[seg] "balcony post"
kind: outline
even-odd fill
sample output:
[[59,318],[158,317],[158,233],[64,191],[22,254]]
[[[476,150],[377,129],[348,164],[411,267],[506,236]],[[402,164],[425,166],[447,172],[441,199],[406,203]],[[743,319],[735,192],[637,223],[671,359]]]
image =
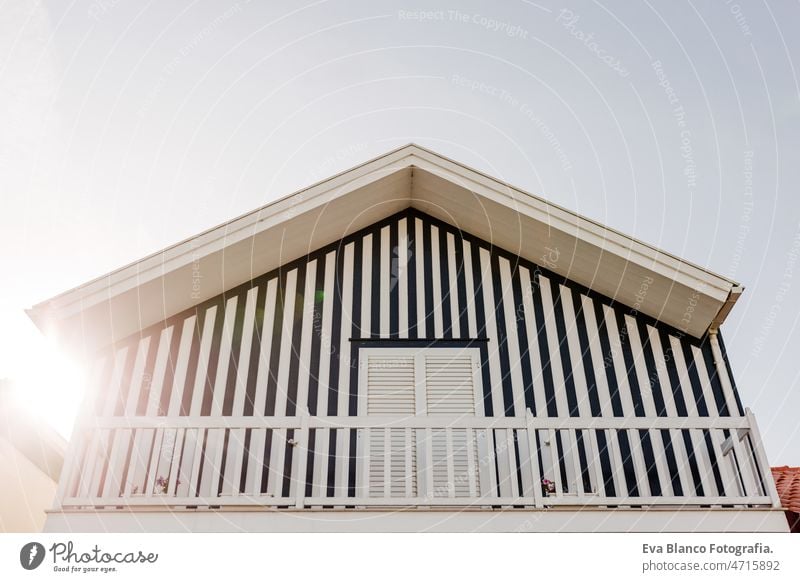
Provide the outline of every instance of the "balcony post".
[[295,509],[303,509],[305,502],[306,476],[310,436],[309,423],[310,414],[306,407],[303,407],[298,410],[300,418],[300,427],[297,432],[295,449],[296,461],[293,465],[297,467],[296,484],[296,496]]
[[526,429],[528,441],[528,447],[530,456],[531,456],[529,465],[532,472],[534,506],[538,509],[544,508],[540,470],[538,456],[538,449],[533,415],[531,410],[527,407],[526,412]]
[[764,483],[766,489],[765,493],[771,497],[773,508],[781,508],[781,503],[774,480],[772,476],[771,469],[768,461],[755,417],[751,410],[747,407],[746,412],[747,417],[757,463],[761,472]]

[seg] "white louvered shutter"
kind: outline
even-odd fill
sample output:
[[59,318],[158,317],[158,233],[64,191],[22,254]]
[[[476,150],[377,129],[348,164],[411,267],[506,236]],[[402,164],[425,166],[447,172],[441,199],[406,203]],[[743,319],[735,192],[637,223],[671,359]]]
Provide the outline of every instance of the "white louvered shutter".
[[[405,349],[395,348],[365,348],[362,353],[362,378],[366,388],[360,409],[370,415],[405,415],[426,414],[432,416],[462,417],[475,415],[481,391],[476,381],[479,362],[477,350],[454,348]],[[393,428],[372,428],[369,433],[368,492],[369,497],[415,497],[419,491],[429,492],[436,498],[480,496],[479,461],[476,432],[457,427],[417,430]],[[424,454],[429,444],[431,458]],[[425,440],[429,433],[430,443]]]

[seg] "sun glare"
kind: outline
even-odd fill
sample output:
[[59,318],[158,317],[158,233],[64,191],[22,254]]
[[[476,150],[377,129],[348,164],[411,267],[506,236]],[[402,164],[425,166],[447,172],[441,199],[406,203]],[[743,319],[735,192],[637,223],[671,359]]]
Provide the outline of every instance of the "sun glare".
[[66,439],[70,437],[75,419],[85,391],[85,374],[82,368],[59,350],[56,344],[40,336],[40,345],[32,350],[26,350],[19,360],[15,362],[14,370],[11,376],[11,397],[33,416],[45,421]]

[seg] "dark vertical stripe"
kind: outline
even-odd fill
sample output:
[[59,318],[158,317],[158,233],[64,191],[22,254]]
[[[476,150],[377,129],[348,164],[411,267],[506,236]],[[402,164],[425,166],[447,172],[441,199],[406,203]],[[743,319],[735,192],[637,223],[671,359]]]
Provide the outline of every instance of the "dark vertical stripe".
[[647,324],[637,317],[636,320],[638,333],[642,347],[643,357],[647,373],[649,388],[653,397],[653,401],[657,416],[663,417],[667,415],[666,408],[657,368],[653,352],[653,348],[647,328]]
[[335,480],[336,456],[336,444],[338,433],[338,429],[330,429],[329,447],[328,454],[327,479],[327,496],[332,498],[335,494]]
[[645,415],[642,397],[635,366],[629,333],[624,311],[618,307],[613,308],[616,320],[619,338],[624,364],[630,390],[634,412],[637,417],[641,417]]
[[495,307],[494,312],[497,330],[498,344],[497,349],[500,366],[505,416],[514,416],[514,401],[508,343],[508,334],[506,326],[502,284],[499,265],[499,256],[493,252],[490,256],[490,268]]
[[[530,355],[527,333],[527,325],[524,313],[524,302],[522,292],[519,268],[519,263],[515,262],[512,266],[511,278],[512,286],[512,292],[514,300],[514,318],[516,322],[518,342],[519,346],[520,360],[519,364],[522,375],[525,404],[527,409],[531,410],[532,414],[536,414],[533,392],[532,365]],[[466,331],[463,336],[467,337]]]
[[602,484],[604,495],[608,497],[613,497],[617,495],[614,482],[610,452],[606,436],[606,431],[601,429],[595,430],[597,441],[602,474],[604,480]]
[[558,462],[559,467],[558,468],[561,476],[562,490],[565,493],[569,492],[569,485],[568,474],[566,468],[566,460],[564,448],[562,441],[561,430],[556,430],[555,432],[557,452]]
[[290,442],[294,440],[295,429],[286,429],[287,441],[285,445],[284,465],[282,469],[282,482],[281,495],[284,497],[290,497],[291,479],[292,472],[291,470],[295,446]]
[[685,363],[687,368],[693,395],[697,406],[699,416],[708,416],[708,410],[702,390],[702,385],[699,376],[691,344],[686,341],[681,341]]
[[424,293],[425,324],[426,334],[429,339],[435,337],[434,312],[433,285],[431,231],[431,226],[424,221],[422,230],[423,234],[423,257],[424,277],[423,281]]
[[[328,416],[334,416],[338,414],[339,377],[341,352],[340,348],[341,342],[342,310],[342,299],[344,276],[344,263],[345,247],[341,246],[337,251],[336,258],[334,289],[331,334],[331,350],[328,401]],[[349,364],[344,361],[344,365]]]
[[[709,456],[710,463],[715,483],[720,496],[726,495],[719,466],[719,460],[715,452],[709,429],[702,429],[704,440]],[[728,493],[733,494],[733,491]]]
[[323,336],[323,302],[329,299],[324,296],[326,256],[320,256],[317,260],[317,266],[314,297],[314,309],[312,319],[311,350],[308,370],[309,378],[308,408],[310,413],[313,417],[318,414],[318,407],[320,360]]
[[399,263],[398,232],[398,224],[395,220],[389,227],[390,237],[390,266],[389,297],[390,301],[389,308],[389,322],[390,326],[389,333],[391,338],[397,338],[399,333],[399,272],[400,267]]
[[[372,249],[371,272],[371,290],[372,296],[370,316],[370,336],[373,338],[381,338],[380,321],[381,310],[388,307],[381,305],[381,283],[380,279],[381,271],[381,248],[382,244],[381,229],[375,229],[372,233]],[[343,247],[337,248],[337,258],[343,251]]]
[[469,338],[469,327],[468,310],[467,287],[464,263],[463,234],[461,230],[456,230],[454,236],[455,261],[456,273],[457,296],[452,299],[458,301],[456,302],[459,320],[459,329],[461,338]]
[[531,272],[531,290],[534,307],[534,311],[537,333],[537,340],[542,368],[541,372],[544,385],[547,415],[551,417],[559,416],[557,404],[555,397],[555,389],[552,372],[550,354],[547,340],[546,321],[541,294],[541,280],[538,269]]
[[709,335],[706,335],[699,346],[701,351],[707,374],[709,378],[716,406],[717,413],[721,416],[730,416],[730,412],[728,409],[719,375],[714,360],[713,354],[710,343]]
[[[470,244],[474,292],[474,303],[475,307],[477,335],[480,337],[486,337],[486,328],[483,287],[481,273],[479,250],[477,244]],[[492,397],[492,390],[488,356],[489,348],[494,349],[494,346],[489,346],[487,342],[481,344],[480,348],[481,358],[481,369],[483,389],[484,415],[489,416],[494,416]]]
[[243,460],[241,470],[239,477],[238,489],[239,493],[244,493],[246,489],[246,479],[250,457],[250,444],[252,436],[252,429],[245,429],[245,434],[243,444],[243,452],[242,450]]
[[577,448],[579,457],[579,462],[581,470],[581,474],[580,478],[583,485],[583,491],[588,492],[592,492],[591,477],[588,465],[588,458],[586,450],[586,445],[582,429],[575,430]]
[[661,485],[659,479],[654,451],[649,430],[639,430],[639,436],[641,443],[646,473],[650,488],[651,495],[658,496],[662,495]]
[[250,360],[248,364],[248,371],[246,385],[246,392],[243,412],[244,416],[252,416],[254,412],[255,397],[261,353],[261,347],[265,309],[267,283],[265,282],[259,285],[256,303],[253,331],[251,341]]
[[223,415],[228,416],[232,414],[234,398],[237,387],[237,383],[239,364],[239,360],[243,335],[243,325],[247,299],[247,294],[250,289],[244,289],[237,297],[237,301],[230,351],[226,385],[223,403]]
[[416,263],[416,254],[418,251],[418,245],[415,234],[415,218],[413,214],[407,213],[407,228],[408,244],[407,263],[406,268],[408,275],[407,279],[408,291],[408,338],[417,340],[419,332],[417,325],[417,298]]
[[225,317],[227,299],[223,294],[217,304],[216,314],[207,371],[205,376],[204,391],[201,410],[201,416],[207,416],[210,414],[213,397],[214,386],[219,359],[220,346],[222,334],[222,329]]
[[357,429],[350,429],[349,449],[348,482],[348,497],[355,497],[357,460]]
[[217,496],[221,496],[222,492],[225,474],[225,468],[228,461],[228,457],[230,436],[230,429],[224,429],[223,448],[221,462],[219,469],[219,477],[217,485]]
[[664,448],[666,461],[669,472],[671,482],[674,495],[677,496],[682,496],[685,494],[682,488],[674,447],[670,433],[668,429],[663,429],[660,431]]
[[741,401],[734,377],[721,332],[718,332],[717,337],[719,344],[720,350],[727,372],[731,387],[738,409],[739,415],[742,416],[746,413]]
[[447,231],[441,226],[439,226],[439,273],[434,275],[440,277],[441,282],[440,286],[441,290],[441,307],[443,327],[443,337],[449,339],[453,337],[451,310],[450,281],[449,270],[449,251],[447,241]]
[[[287,391],[287,403],[286,416],[296,416],[298,408],[297,398],[300,364],[300,353],[303,323],[303,316],[305,295],[306,275],[308,263],[299,267],[296,280],[294,310],[292,315],[292,325],[291,348],[289,358],[289,369]],[[307,403],[299,403],[302,411]]]
[[305,480],[304,495],[311,498],[312,492],[314,468],[316,443],[316,428],[309,428],[308,453]]
[[696,460],[694,448],[692,444],[690,433],[687,429],[681,429],[683,439],[691,474],[695,488],[695,495],[702,496],[706,494],[703,489],[697,462]]
[[260,492],[263,494],[267,493],[268,487],[271,458],[272,441],[274,429],[267,429],[265,432],[265,441],[262,462],[261,481]]
[[687,416],[687,411],[680,380],[675,361],[675,355],[668,334],[663,330],[659,330],[659,336],[670,382],[674,401],[675,401],[676,410],[679,416],[683,417]]
[[267,379],[265,408],[264,415],[273,417],[276,413],[276,404],[278,385],[278,376],[284,314],[287,273],[283,271],[278,275],[275,302],[273,310],[274,316],[274,320],[272,328],[272,336],[270,340],[270,355],[268,375]]
[[578,404],[574,378],[574,370],[569,349],[562,299],[560,291],[560,285],[555,279],[550,279],[550,285],[554,314],[559,351],[563,373],[565,393],[567,398],[568,412],[571,417],[579,416]]
[[592,357],[585,314],[580,293],[576,290],[572,289],[573,306],[575,310],[576,324],[584,372],[586,379],[588,397],[591,413],[593,417],[597,417],[601,416],[601,407]]
[[[357,239],[354,244],[353,288],[351,316],[352,322],[350,337],[355,338],[360,337],[362,296],[362,272],[361,268],[363,251],[363,239]],[[348,414],[352,416],[357,415],[358,390],[358,384],[359,376],[358,371],[357,350],[350,349],[350,368],[349,383],[348,406]],[[397,286],[398,279],[393,277],[393,286]]]
[[639,496],[639,491],[636,478],[635,468],[632,457],[632,451],[626,430],[616,430],[617,434],[623,466],[623,471],[627,486],[628,496]]
[[619,390],[613,359],[613,351],[609,339],[609,332],[607,327],[603,304],[594,299],[592,300],[598,329],[598,337],[601,346],[603,358],[603,365],[606,375],[611,400],[613,415],[617,417],[623,416],[623,413]]

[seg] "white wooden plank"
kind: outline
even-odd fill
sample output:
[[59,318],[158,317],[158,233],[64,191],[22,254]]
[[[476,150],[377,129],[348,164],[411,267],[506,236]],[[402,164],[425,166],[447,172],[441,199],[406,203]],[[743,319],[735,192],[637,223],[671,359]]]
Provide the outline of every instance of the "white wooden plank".
[[690,429],[689,431],[694,451],[694,456],[699,472],[704,496],[712,496],[717,495],[716,488],[710,466],[705,440],[701,429]]
[[423,224],[419,218],[415,218],[415,249],[417,296],[417,338],[433,337],[434,330],[426,330],[426,316],[424,290],[424,258],[429,249],[424,249]]
[[337,434],[335,464],[334,496],[348,497],[349,454],[350,429],[338,429]]
[[433,297],[433,307],[434,337],[441,338],[444,333],[443,318],[442,287],[440,259],[441,255],[439,241],[439,228],[434,225],[430,225],[431,237],[431,254]]
[[151,340],[151,336],[145,336],[138,341],[137,353],[130,380],[126,403],[124,409],[124,416],[135,416],[137,411],[137,407],[143,383],[151,384],[151,378],[144,376],[147,357]]
[[463,246],[464,268],[464,274],[465,284],[467,291],[467,305],[462,307],[467,309],[468,332],[469,337],[474,338],[478,337],[477,326],[475,293],[469,290],[473,288],[474,282],[471,245],[465,238],[462,242]]
[[628,497],[628,492],[627,481],[623,469],[623,462],[619,442],[618,431],[612,429],[605,431],[609,453],[616,496],[621,497]]
[[[472,498],[479,496],[476,469],[477,460],[476,457],[475,435],[473,429],[467,427],[466,432],[467,462],[467,474],[469,485],[469,496]],[[408,490],[406,495],[409,495]]]
[[559,284],[559,294],[561,298],[564,316],[566,333],[566,339],[570,357],[579,415],[583,417],[590,417],[591,413],[588,388],[586,378],[577,326],[576,307],[573,303],[572,292],[569,287]]
[[161,478],[166,478],[165,475],[158,473],[159,467],[159,461],[161,454],[162,442],[164,433],[163,429],[156,429],[154,435],[152,447],[150,451],[150,458],[149,463],[150,469],[147,476],[147,480],[144,487],[144,496],[151,497],[156,493],[155,489],[157,481]]
[[202,432],[196,429],[185,429],[184,437],[183,450],[181,456],[177,480],[181,482],[176,484],[175,492],[177,497],[187,497],[195,494],[196,483],[193,479],[195,461],[199,454],[197,453],[198,443],[202,441]]
[[183,483],[180,474],[180,460],[183,453],[184,439],[186,430],[182,428],[175,431],[174,444],[170,461],[169,480],[169,486],[168,491],[173,495],[177,495],[178,486]]
[[601,412],[601,416],[605,418],[609,418],[614,416],[613,409],[605,366],[602,344],[600,340],[599,332],[593,300],[587,296],[582,294],[581,298],[588,335],[591,359],[592,361]]
[[524,415],[525,406],[524,384],[521,371],[522,361],[519,348],[519,342],[516,319],[518,314],[514,299],[513,292],[511,266],[507,258],[501,257],[499,261],[499,265],[503,303],[503,307],[507,338],[507,347],[509,356],[513,401],[513,415]]
[[530,271],[522,266],[520,272],[522,290],[524,317],[525,316],[528,345],[528,350],[532,371],[533,394],[535,409],[540,416],[546,415],[547,408],[544,382],[542,376],[543,367],[540,354],[538,331],[533,300],[533,290]]
[[124,346],[115,352],[113,368],[106,398],[102,411],[102,416],[109,417],[115,413],[116,406],[121,396],[120,393],[121,385],[125,364],[129,349],[136,349],[133,347]]
[[267,429],[251,429],[245,488],[245,493],[254,496],[260,496],[262,483],[264,454],[265,448],[265,441],[267,433]]
[[[204,447],[209,435],[210,430],[198,430],[196,437],[194,451],[192,455],[191,470],[191,477],[188,484],[188,495],[191,497],[202,495],[201,488],[200,477],[201,467],[205,464],[204,451]],[[191,449],[187,452],[191,453]]]
[[172,336],[177,326],[171,326],[162,330],[161,332],[148,395],[145,410],[145,414],[150,417],[157,416],[163,412],[159,409],[169,355]]
[[719,414],[716,401],[714,397],[710,379],[706,367],[704,358],[700,349],[696,345],[691,345],[691,352],[693,356],[695,368],[697,372],[700,381],[702,392],[707,408],[709,415],[715,416]]
[[268,494],[275,498],[282,497],[285,458],[286,440],[286,429],[273,429],[272,434],[272,442],[269,466],[268,486],[267,490]]
[[371,333],[371,310],[373,298],[372,285],[372,266],[373,268],[372,254],[373,234],[369,233],[362,238],[362,257],[361,272],[362,276],[361,287],[361,293],[360,338],[369,338]]
[[655,362],[657,374],[661,390],[665,405],[666,416],[671,417],[677,417],[678,415],[671,383],[669,377],[664,353],[664,349],[661,343],[660,336],[657,329],[647,324],[647,329],[651,347]]
[[740,495],[739,487],[733,471],[733,460],[732,449],[729,450],[728,454],[723,455],[722,450],[722,445],[725,440],[725,436],[721,430],[711,430],[709,433],[711,438],[719,472],[722,481],[724,492],[720,492],[719,495],[732,496]]
[[390,330],[390,312],[389,308],[390,302],[390,290],[391,280],[390,263],[391,259],[390,236],[390,226],[384,226],[380,232],[380,337],[388,337]]
[[223,324],[219,346],[218,359],[216,372],[216,376],[213,383],[212,402],[210,414],[213,416],[221,416],[223,412],[223,407],[227,388],[228,370],[229,367],[238,298],[237,296],[232,296],[226,303]]
[[167,412],[168,416],[176,416],[180,414],[185,388],[185,383],[188,367],[189,355],[196,324],[197,316],[193,315],[184,320],[182,327],[181,336],[178,352],[176,359],[172,390],[169,407]]
[[133,444],[129,464],[129,470],[124,489],[126,496],[144,493],[147,468],[150,457],[154,431],[153,429],[136,429],[133,435]]
[[[289,369],[289,362],[292,350],[292,340],[294,324],[294,312],[297,290],[298,269],[293,269],[287,273],[283,299],[283,315],[281,324],[279,359],[276,386],[275,411],[276,416],[284,416],[287,410]],[[276,325],[280,324],[276,321]]]
[[245,310],[243,316],[243,322],[241,336],[241,344],[237,361],[236,380],[232,410],[232,415],[239,416],[243,414],[245,405],[247,384],[255,320],[255,314],[259,288],[254,286],[247,293],[245,299]]
[[387,427],[383,429],[383,466],[383,497],[387,498],[391,496],[391,429]]
[[[351,312],[353,300],[353,283],[352,276],[345,276],[342,286],[342,300],[343,312],[339,352],[336,356],[339,358],[340,364],[339,368],[338,415],[345,416],[349,414],[350,369],[352,322],[350,317],[343,315]],[[353,273],[354,249],[354,243],[350,243],[344,247],[344,273]],[[337,466],[343,462],[339,460],[348,458],[349,454],[342,457],[337,457]],[[344,485],[346,492],[346,481],[340,481],[338,486]],[[345,438],[349,444],[349,435]],[[346,479],[346,475],[342,475],[341,479]]]
[[637,380],[639,385],[643,408],[645,416],[657,416],[653,387],[650,381],[644,354],[644,350],[638,327],[635,318],[627,314],[623,317],[625,324],[634,362],[634,367]]
[[371,433],[373,429],[367,428],[358,430],[358,436],[357,457],[358,461],[357,466],[357,477],[356,496],[366,498],[370,496],[370,469],[371,457],[370,453],[371,439]]
[[630,383],[629,382],[621,344],[620,333],[617,323],[615,310],[607,305],[603,305],[603,309],[606,327],[610,345],[614,373],[618,384],[623,416],[634,416],[635,414]]
[[679,375],[679,384],[682,388],[683,395],[686,405],[688,415],[693,416],[699,415],[697,405],[684,356],[680,341],[677,337],[670,335],[669,338],[672,351],[672,356]]
[[632,459],[636,476],[637,487],[640,496],[646,497],[651,495],[648,477],[644,460],[640,434],[638,430],[628,430],[627,433],[630,445]]
[[408,308],[408,259],[409,248],[407,218],[401,218],[398,222],[398,251],[397,256],[398,266],[397,270],[398,276],[397,283],[399,286],[398,292],[399,304],[399,338],[408,338],[409,319]]
[[600,459],[600,451],[595,430],[587,430],[588,440],[584,438],[584,443],[588,443],[587,460],[590,477],[592,481],[592,492],[602,496],[605,493],[604,488],[604,479],[602,471],[602,465]]
[[114,432],[110,452],[108,466],[106,472],[102,495],[106,497],[116,497],[120,495],[122,490],[122,475],[131,438],[131,430],[125,429],[119,429]]
[[736,400],[732,384],[732,380],[730,376],[722,354],[717,333],[709,333],[709,340],[711,347],[716,370],[721,383],[723,392],[727,406],[730,415],[735,416],[739,415],[739,411]]
[[446,256],[448,263],[448,280],[447,282],[448,288],[446,292],[449,296],[450,306],[450,314],[452,329],[452,337],[461,337],[459,310],[460,310],[457,283],[457,269],[455,251],[455,239],[453,233],[447,232],[446,235]]
[[312,497],[323,497],[327,496],[327,485],[328,463],[330,429],[317,429],[315,439],[314,463],[312,487]]
[[499,339],[495,314],[497,306],[494,296],[490,261],[491,257],[488,250],[481,248],[479,254],[484,303],[484,311],[486,319],[486,334],[489,341],[488,357],[490,378],[492,388],[491,395],[494,416],[501,416],[505,407],[501,386],[501,370],[498,351]]
[[[569,415],[569,406],[566,398],[565,381],[555,317],[555,313],[551,291],[551,287],[549,279],[540,274],[540,289],[547,339],[547,343],[551,364],[551,370],[555,387],[555,398],[558,414],[563,415]],[[560,488],[557,494],[561,494]]]
[[514,429],[505,429],[506,437],[505,445],[508,453],[507,454],[509,474],[509,481],[511,496],[516,497],[521,495],[519,484],[517,477],[517,469],[518,469],[515,449],[514,444]]
[[685,443],[682,430],[670,429],[670,436],[673,452],[676,458],[676,462],[678,469],[678,476],[684,496],[694,496],[696,491],[694,484],[694,479],[691,470],[691,466],[688,459],[689,452]]
[[223,482],[222,495],[239,495],[240,483],[243,464],[244,452],[245,428],[230,429]]
[[190,410],[190,416],[199,416],[201,412],[207,378],[207,374],[211,345],[213,337],[214,323],[217,313],[217,306],[215,305],[206,310],[206,313],[201,338],[195,379]]
[[752,456],[742,440],[741,441],[738,431],[731,431],[732,436],[733,452],[736,456],[738,472],[743,490],[742,493],[745,496],[753,496],[762,495],[763,491],[758,484],[758,475],[753,471]]
[[455,460],[453,442],[452,428],[444,428],[445,445],[447,482],[447,496],[454,498],[456,493],[455,486],[455,469],[454,464]]
[[273,333],[275,322],[275,312],[274,308],[277,294],[278,282],[277,277],[270,279],[267,283],[265,296],[264,312],[261,335],[259,361],[254,402],[254,415],[263,415],[266,409],[266,392],[269,376]]
[[416,476],[414,469],[414,456],[416,452],[413,441],[414,437],[413,430],[406,427],[404,430],[404,440],[405,444],[404,453],[405,460],[404,467],[405,496],[410,497],[413,495]]

